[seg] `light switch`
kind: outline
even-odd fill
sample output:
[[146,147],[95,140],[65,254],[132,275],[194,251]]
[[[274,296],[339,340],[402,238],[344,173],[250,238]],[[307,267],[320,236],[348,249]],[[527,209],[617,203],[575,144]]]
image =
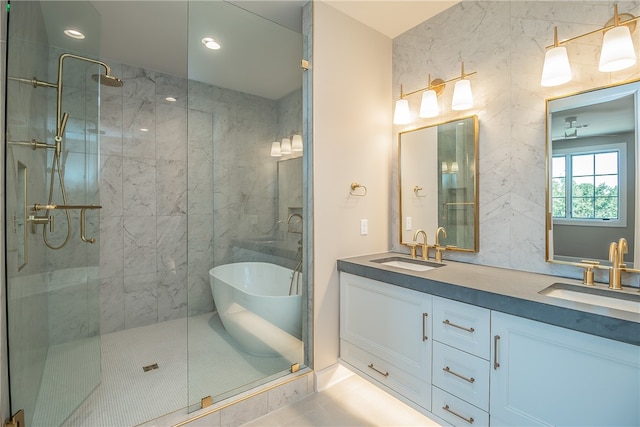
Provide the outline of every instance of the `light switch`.
[[368,233],[368,220],[366,219],[361,219],[360,222],[360,235],[367,235]]
[[408,216],[407,215],[405,222],[405,230],[409,231],[412,230],[412,217]]

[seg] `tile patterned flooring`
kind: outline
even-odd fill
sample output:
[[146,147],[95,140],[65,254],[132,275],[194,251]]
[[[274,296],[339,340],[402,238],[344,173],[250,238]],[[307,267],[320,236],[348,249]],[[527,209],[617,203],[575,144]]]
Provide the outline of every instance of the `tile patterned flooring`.
[[437,427],[441,425],[378,388],[359,376],[355,374],[322,391],[310,395],[305,398],[243,425],[243,427],[291,427],[332,426],[348,427],[363,426],[422,426]]
[[[199,402],[202,397],[210,395],[217,401],[287,374],[291,363],[290,358],[302,359],[302,343],[296,352],[283,357],[268,357],[256,356],[243,352],[225,330],[216,313],[207,313],[187,319],[179,319],[103,335],[100,339],[95,338],[50,347],[36,411],[32,425],[36,427],[48,427],[62,424],[66,427],[129,427],[186,408],[189,402]],[[141,367],[157,363],[160,369],[144,372]]]

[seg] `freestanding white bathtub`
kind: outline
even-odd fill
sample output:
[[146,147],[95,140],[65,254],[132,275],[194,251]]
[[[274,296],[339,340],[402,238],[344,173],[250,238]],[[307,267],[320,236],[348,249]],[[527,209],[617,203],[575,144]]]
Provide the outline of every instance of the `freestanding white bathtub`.
[[268,356],[285,356],[297,353],[301,345],[302,326],[302,295],[288,295],[293,271],[275,264],[260,262],[241,262],[221,265],[210,270],[209,274],[213,297],[219,315],[226,330],[244,350],[252,354]]

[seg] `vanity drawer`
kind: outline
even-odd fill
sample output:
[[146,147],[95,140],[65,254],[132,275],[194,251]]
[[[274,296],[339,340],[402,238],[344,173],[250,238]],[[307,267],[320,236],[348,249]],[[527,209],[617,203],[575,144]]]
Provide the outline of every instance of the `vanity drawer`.
[[434,386],[432,392],[432,413],[455,426],[489,426],[489,414],[482,410]]
[[488,412],[489,406],[489,385],[490,365],[488,361],[438,342],[433,342],[433,368],[432,381],[434,385]]
[[412,372],[408,372],[346,341],[341,340],[341,359],[346,362],[370,378],[389,388],[426,409],[431,410],[431,387],[430,383],[422,381]]
[[434,296],[433,303],[433,339],[488,360],[490,356],[490,310]]

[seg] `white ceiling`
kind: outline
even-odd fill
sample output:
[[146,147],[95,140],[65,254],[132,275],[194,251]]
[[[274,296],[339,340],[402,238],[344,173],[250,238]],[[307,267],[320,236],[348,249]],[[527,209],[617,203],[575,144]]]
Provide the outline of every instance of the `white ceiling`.
[[[102,59],[134,65],[168,74],[190,78],[214,85],[273,99],[278,99],[300,87],[301,81],[302,38],[301,33],[302,7],[308,0],[210,0],[206,1],[166,0],[161,1],[139,0],[132,1],[96,0],[91,2],[100,18],[82,2],[42,2],[49,37],[52,44],[93,56],[98,52]],[[453,1],[351,0],[325,0],[333,7],[389,37],[393,38],[458,2]],[[101,27],[101,35],[97,38],[88,37],[82,42],[66,39],[60,35],[62,29],[73,25],[89,34]],[[200,44],[200,39],[207,36],[218,38],[224,47],[218,51],[210,51]]]

